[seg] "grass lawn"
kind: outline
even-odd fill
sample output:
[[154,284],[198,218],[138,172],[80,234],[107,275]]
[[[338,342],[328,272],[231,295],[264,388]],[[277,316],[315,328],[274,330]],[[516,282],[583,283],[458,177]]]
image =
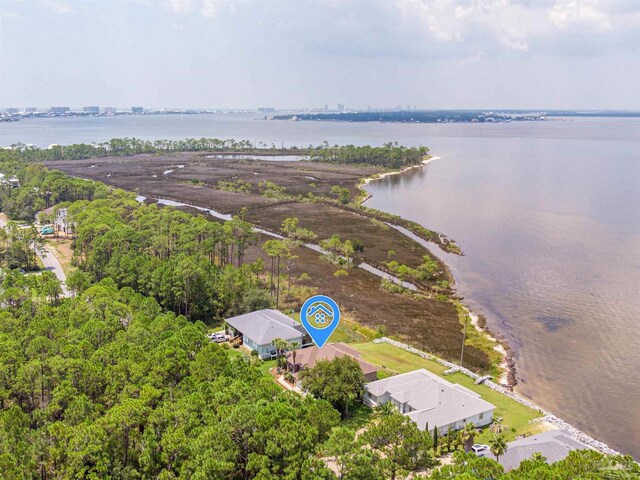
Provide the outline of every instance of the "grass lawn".
[[360,403],[353,403],[350,407],[350,416],[342,421],[342,426],[353,429],[355,431],[361,429],[367,423],[371,416],[373,412],[373,410],[365,405]]
[[258,364],[258,367],[261,372],[266,375],[270,375],[268,370],[270,370],[276,366],[276,360],[265,360],[267,361],[263,361]]
[[[270,375],[269,370],[276,366],[276,360],[271,360],[261,361],[257,364],[259,369],[262,373],[266,375]],[[226,350],[231,357],[245,357],[251,359],[250,354],[245,350],[241,348],[228,348]]]
[[[503,422],[509,429],[505,434],[506,439],[511,442],[517,435],[538,433],[542,430],[543,426],[539,424],[529,424],[531,420],[541,417],[540,413],[521,404],[510,398],[483,385],[475,385],[474,380],[460,373],[442,377],[449,381],[459,384],[481,395],[483,399],[496,406],[494,416],[504,418]],[[427,360],[404,350],[385,343],[376,344],[372,343],[358,343],[349,345],[361,352],[363,359],[373,364],[386,367],[381,373],[386,376],[390,373],[403,373],[420,368],[424,368],[441,376],[447,368],[433,361]],[[476,442],[485,443],[494,435],[486,429],[476,438]]]

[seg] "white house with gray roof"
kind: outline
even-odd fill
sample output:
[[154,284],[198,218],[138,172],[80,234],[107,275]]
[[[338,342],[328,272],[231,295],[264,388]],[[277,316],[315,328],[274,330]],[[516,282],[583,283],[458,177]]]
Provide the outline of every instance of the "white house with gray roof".
[[261,359],[269,358],[275,355],[275,348],[272,342],[278,338],[291,342],[297,342],[302,346],[306,333],[304,327],[286,315],[277,310],[264,309],[226,319],[226,330],[233,336],[241,335],[243,344],[252,350],[256,350]]
[[424,369],[417,370],[369,383],[365,387],[364,402],[373,407],[389,402],[396,406],[401,413],[405,414],[414,421],[421,430],[437,428],[441,435],[446,434],[450,429],[457,430],[463,428],[465,424],[471,423],[478,427],[488,426],[492,421],[495,406],[482,399],[480,395],[458,384],[453,384],[434,374]]

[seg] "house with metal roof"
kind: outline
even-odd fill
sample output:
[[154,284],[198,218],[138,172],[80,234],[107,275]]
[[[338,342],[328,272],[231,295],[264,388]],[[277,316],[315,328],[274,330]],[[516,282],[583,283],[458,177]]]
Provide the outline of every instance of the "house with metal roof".
[[371,364],[359,358],[361,353],[343,343],[333,343],[331,344],[326,344],[321,348],[314,346],[295,352],[295,361],[293,352],[287,353],[287,367],[288,371],[292,372],[296,378],[299,372],[305,369],[312,368],[320,361],[331,361],[337,358],[347,356],[355,359],[358,363],[365,377],[366,381],[373,381],[377,380],[377,376],[378,368]]
[[483,427],[492,423],[495,406],[482,399],[480,395],[458,384],[453,384],[438,376],[424,369],[420,369],[369,383],[365,387],[364,402],[373,407],[389,402],[396,406],[401,413],[405,414],[414,421],[421,430],[437,428],[441,435],[446,434],[450,429],[457,430],[463,428],[465,424],[471,423],[478,427]]
[[286,315],[276,310],[264,309],[229,318],[225,321],[227,334],[234,338],[241,338],[243,344],[251,350],[255,350],[262,359],[271,358],[275,356],[276,351],[273,341],[279,338],[291,342],[296,342],[302,346],[305,342],[307,334],[304,327]]
[[[590,448],[586,445],[576,440],[565,430],[554,430],[516,440],[507,444],[507,450],[503,455],[499,457],[499,463],[508,471],[517,468],[522,461],[529,459],[536,453],[540,453],[545,459],[548,464],[554,463],[567,457],[572,450],[580,450]],[[496,459],[489,451],[483,451],[478,455]]]

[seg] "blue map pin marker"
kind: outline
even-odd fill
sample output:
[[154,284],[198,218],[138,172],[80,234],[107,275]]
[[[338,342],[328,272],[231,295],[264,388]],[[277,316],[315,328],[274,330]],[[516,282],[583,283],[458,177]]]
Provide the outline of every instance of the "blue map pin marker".
[[334,300],[327,296],[321,295],[317,295],[306,300],[302,307],[300,314],[301,323],[304,327],[316,345],[320,348],[324,346],[331,335],[338,326],[340,319],[340,311],[338,306]]

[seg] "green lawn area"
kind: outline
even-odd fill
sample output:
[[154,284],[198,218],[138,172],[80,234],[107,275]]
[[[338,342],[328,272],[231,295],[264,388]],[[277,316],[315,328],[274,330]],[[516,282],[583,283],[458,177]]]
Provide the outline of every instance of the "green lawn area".
[[[276,366],[276,360],[271,360],[261,361],[258,363],[258,367],[261,372],[266,375],[269,375],[269,370]],[[237,356],[242,356],[247,358],[251,358],[250,354],[245,350],[238,348],[228,348],[227,350],[228,354],[232,357]]]
[[361,403],[355,402],[350,407],[350,416],[342,421],[342,426],[350,428],[356,431],[362,428],[367,423],[373,412],[373,410],[365,405]]
[[258,365],[258,367],[261,372],[266,375],[269,375],[269,370],[270,370],[276,366],[276,360],[274,359],[275,360],[271,360],[261,361]]
[[[482,398],[496,406],[494,416],[504,418],[503,422],[509,429],[505,434],[506,440],[511,441],[518,435],[540,433],[541,425],[528,423],[533,419],[541,417],[540,413],[521,404],[510,398],[483,385],[475,385],[474,380],[460,373],[456,373],[442,377],[449,381],[460,384],[465,387],[480,394]],[[385,343],[376,344],[372,343],[357,343],[349,345],[362,353],[362,358],[373,364],[386,367],[381,373],[385,375],[408,372],[416,369],[423,368],[441,376],[447,368],[433,361],[427,360],[404,350]],[[485,429],[475,442],[486,443],[493,434]]]

